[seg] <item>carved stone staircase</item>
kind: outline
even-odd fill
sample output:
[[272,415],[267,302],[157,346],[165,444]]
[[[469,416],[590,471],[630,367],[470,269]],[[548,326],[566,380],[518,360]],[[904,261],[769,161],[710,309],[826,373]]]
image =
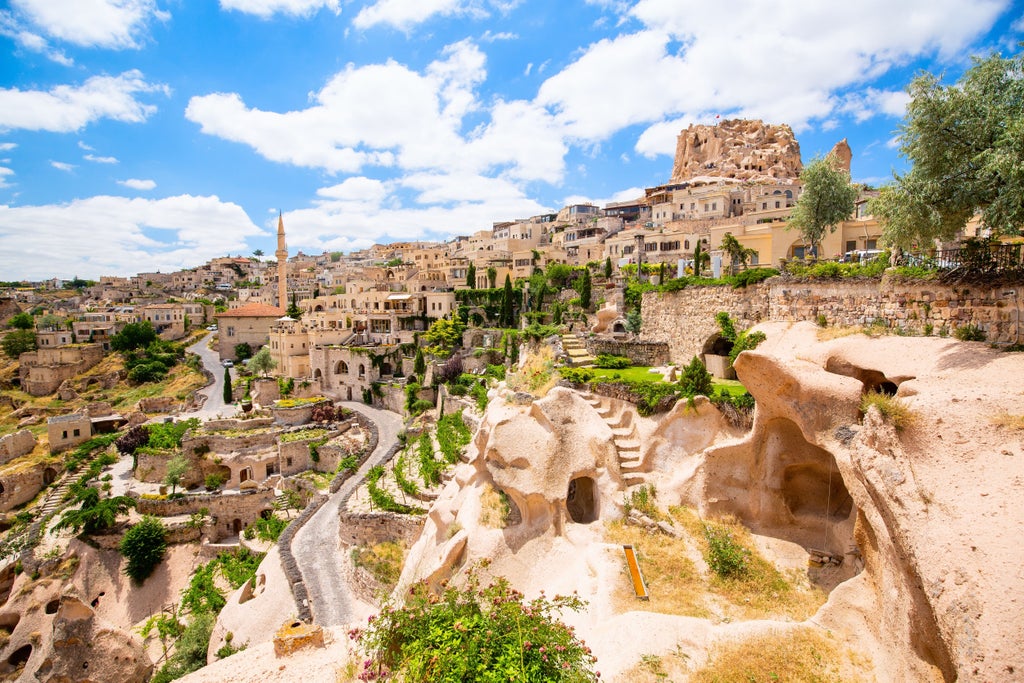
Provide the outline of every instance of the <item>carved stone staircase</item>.
[[566,334],[561,336],[562,350],[566,354],[569,367],[577,367],[592,364],[595,359],[587,350],[584,344],[573,334]]
[[645,483],[646,479],[640,468],[642,466],[640,437],[633,419],[633,412],[627,408],[619,401],[602,397],[586,392],[581,395],[598,413],[610,427],[618,456],[620,471],[626,486],[631,487]]

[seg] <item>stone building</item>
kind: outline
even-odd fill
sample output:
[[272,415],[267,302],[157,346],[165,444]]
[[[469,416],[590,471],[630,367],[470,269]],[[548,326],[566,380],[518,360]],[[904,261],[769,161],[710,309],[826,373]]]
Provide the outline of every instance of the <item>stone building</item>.
[[215,315],[219,326],[218,351],[220,359],[237,359],[235,349],[238,344],[246,343],[255,351],[268,343],[271,327],[285,314],[283,309],[258,303],[250,303]]

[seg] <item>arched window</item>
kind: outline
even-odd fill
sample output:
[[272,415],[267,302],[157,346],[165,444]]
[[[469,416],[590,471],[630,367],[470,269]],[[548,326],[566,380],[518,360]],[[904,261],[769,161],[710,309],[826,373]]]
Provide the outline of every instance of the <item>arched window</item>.
[[335,370],[335,374],[348,374],[349,370],[347,364],[343,361],[338,361]]

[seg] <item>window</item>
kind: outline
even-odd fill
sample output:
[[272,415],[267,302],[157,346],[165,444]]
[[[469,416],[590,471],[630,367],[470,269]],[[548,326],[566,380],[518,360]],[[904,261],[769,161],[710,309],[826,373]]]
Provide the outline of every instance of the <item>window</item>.
[[63,431],[62,434],[62,439],[67,439],[68,437],[68,433],[67,431]]
[[776,209],[780,208],[780,202],[778,201],[775,202],[775,207]]
[[717,202],[713,202],[711,206],[712,210],[713,211],[717,211]]
[[229,326],[228,328],[227,326],[227,337],[231,337],[235,336],[235,329],[233,326]]
[[767,202],[763,202],[762,205],[762,210],[766,210],[767,208]]
[[79,437],[80,435],[80,429],[77,429],[77,428],[73,430],[73,436],[75,437]]

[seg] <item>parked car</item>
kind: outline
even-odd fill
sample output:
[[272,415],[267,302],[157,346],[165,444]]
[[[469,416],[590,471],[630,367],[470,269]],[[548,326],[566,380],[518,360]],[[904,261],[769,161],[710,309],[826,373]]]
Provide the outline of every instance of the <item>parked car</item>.
[[232,360],[227,359],[222,362],[222,365],[226,368],[230,368],[234,366],[234,364]]
[[217,325],[211,325],[207,327],[207,331],[217,331],[218,328]]
[[882,250],[872,249],[867,250],[859,250],[846,252],[840,260],[843,263],[866,263],[877,258],[884,252]]

